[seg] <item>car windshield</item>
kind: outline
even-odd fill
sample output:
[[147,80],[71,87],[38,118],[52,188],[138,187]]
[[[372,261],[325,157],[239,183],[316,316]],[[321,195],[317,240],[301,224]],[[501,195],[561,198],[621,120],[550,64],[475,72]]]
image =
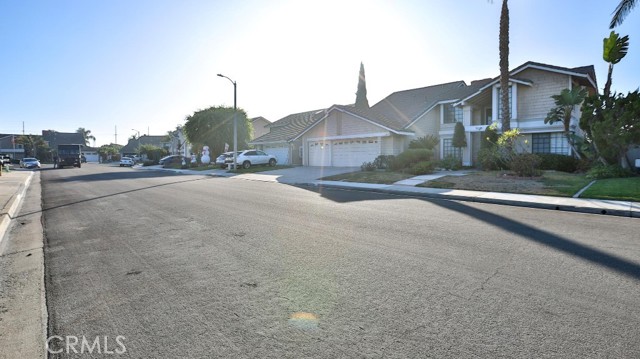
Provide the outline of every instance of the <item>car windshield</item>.
[[34,162],[38,160],[34,158],[26,158],[22,160],[24,161],[22,162]]

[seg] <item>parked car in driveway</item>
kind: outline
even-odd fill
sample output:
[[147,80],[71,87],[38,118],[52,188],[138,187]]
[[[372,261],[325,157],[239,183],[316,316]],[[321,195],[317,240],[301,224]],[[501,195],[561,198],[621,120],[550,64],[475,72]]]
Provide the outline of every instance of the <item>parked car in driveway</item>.
[[34,158],[23,158],[20,162],[20,167],[23,168],[31,169],[36,168],[40,168],[41,164],[38,159]]
[[121,168],[122,167],[127,166],[132,167],[135,163],[133,159],[128,157],[122,157],[119,164]]
[[[254,165],[265,165],[274,166],[278,163],[276,157],[259,150],[245,150],[238,153],[237,158],[237,165],[247,169]],[[233,157],[231,156],[226,160],[227,166],[233,165]]]
[[[232,163],[233,161],[233,152],[226,152],[221,154],[216,158],[215,163],[216,165],[221,167],[222,168],[226,168],[227,166],[227,160]],[[240,151],[237,153],[239,154],[242,152]]]
[[172,155],[161,158],[159,161],[159,164],[164,167],[167,167],[174,164],[182,164],[183,160],[184,160],[186,164],[189,160],[185,157],[181,155]]

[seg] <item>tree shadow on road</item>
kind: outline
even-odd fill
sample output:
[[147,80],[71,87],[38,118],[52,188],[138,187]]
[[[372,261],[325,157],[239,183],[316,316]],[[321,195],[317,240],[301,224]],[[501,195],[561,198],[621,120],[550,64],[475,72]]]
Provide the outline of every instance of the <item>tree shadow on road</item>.
[[[421,197],[416,197],[352,190],[345,190],[329,188],[321,188],[301,187],[318,193],[324,198],[340,203],[359,201],[407,198],[411,198],[427,202],[440,207],[445,210],[456,212],[515,234],[519,237],[548,247],[586,261],[609,269],[640,281],[640,264],[585,245],[558,235],[497,214],[468,205],[464,202],[442,199],[432,199]],[[544,209],[531,209],[541,211],[549,211]]]

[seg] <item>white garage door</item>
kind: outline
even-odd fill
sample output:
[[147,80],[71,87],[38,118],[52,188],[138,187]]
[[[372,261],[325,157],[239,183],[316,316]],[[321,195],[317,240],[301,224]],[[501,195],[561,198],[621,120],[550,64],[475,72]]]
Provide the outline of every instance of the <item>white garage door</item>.
[[332,166],[339,167],[359,167],[365,162],[372,162],[379,155],[380,149],[380,144],[378,138],[367,138],[363,139],[334,140],[332,144]]
[[329,141],[312,141],[308,143],[309,162],[308,166],[331,166],[331,146]]
[[87,162],[97,162],[99,161],[99,157],[98,153],[94,152],[86,152],[82,154],[85,156]]
[[285,165],[290,164],[289,161],[289,150],[288,146],[265,146],[264,148],[264,152],[271,155],[275,156],[279,165]]

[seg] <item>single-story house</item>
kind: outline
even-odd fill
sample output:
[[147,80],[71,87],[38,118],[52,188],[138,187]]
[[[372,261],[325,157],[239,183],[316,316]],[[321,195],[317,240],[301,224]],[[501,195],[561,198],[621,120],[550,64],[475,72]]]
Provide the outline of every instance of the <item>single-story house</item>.
[[147,144],[166,149],[169,151],[171,144],[171,142],[167,135],[157,136],[145,135],[135,138],[130,138],[127,144],[120,149],[120,153],[122,157],[126,156],[130,157],[139,156],[139,146]]
[[269,132],[269,128],[267,127],[272,123],[265,118],[261,116],[259,116],[250,119],[253,129],[252,135],[251,139],[256,139],[268,133]]

